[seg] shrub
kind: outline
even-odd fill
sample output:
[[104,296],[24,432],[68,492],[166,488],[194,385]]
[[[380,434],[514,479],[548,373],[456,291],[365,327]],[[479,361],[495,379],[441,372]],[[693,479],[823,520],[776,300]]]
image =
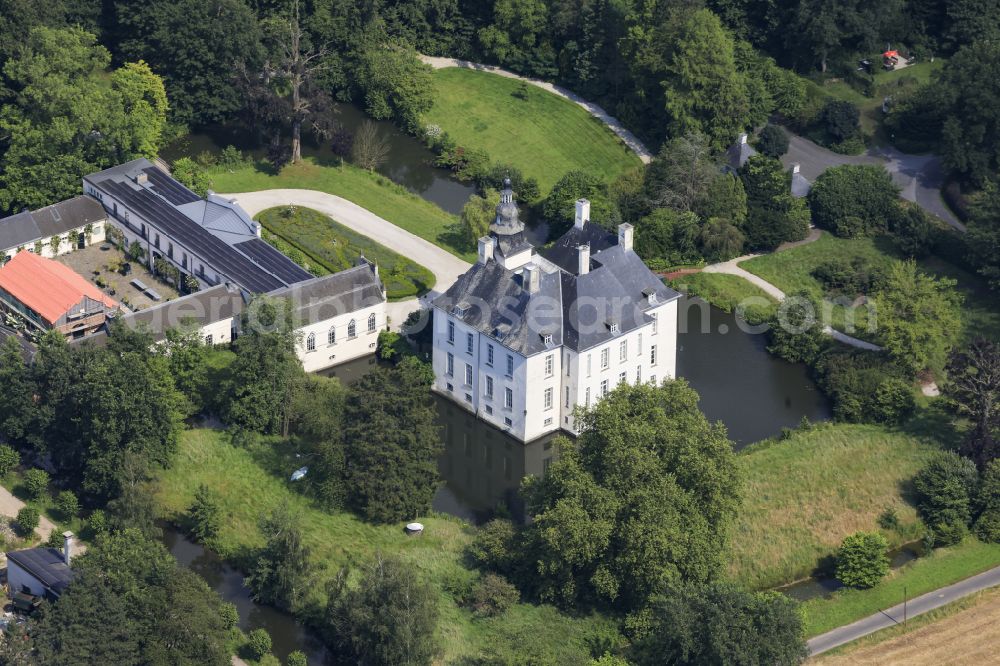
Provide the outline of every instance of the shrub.
[[479,617],[490,617],[502,615],[511,607],[519,601],[520,595],[516,587],[507,581],[504,577],[491,573],[486,573],[473,589],[471,603],[473,611]]
[[913,205],[901,207],[893,217],[890,226],[895,244],[904,255],[913,258],[921,258],[931,253],[934,247],[937,234],[933,223],[922,209]]
[[990,510],[981,514],[974,525],[974,531],[977,537],[984,542],[995,543],[1000,543],[1000,510]]
[[789,138],[787,133],[780,127],[769,123],[761,132],[757,144],[757,148],[759,152],[770,157],[779,158],[788,151],[789,143]]
[[887,555],[888,544],[884,536],[876,532],[858,532],[844,538],[837,555],[836,577],[846,586],[860,588],[869,588],[875,586],[888,573],[890,564]]
[[239,622],[239,615],[238,610],[235,604],[228,602],[221,602],[219,610],[220,616],[226,629],[230,630],[236,627]]
[[898,514],[895,508],[890,506],[885,509],[879,516],[877,521],[880,528],[887,530],[894,530],[898,528],[900,524]]
[[480,528],[468,549],[469,555],[479,566],[501,572],[509,571],[513,562],[518,556],[517,548],[518,532],[512,521],[505,519],[494,519]]
[[297,650],[290,653],[289,654],[286,660],[286,666],[307,666],[307,656],[301,651]]
[[827,293],[832,295],[843,294],[853,297],[859,294],[870,294],[880,289],[885,283],[886,275],[884,270],[864,257],[855,257],[848,262],[844,259],[832,260],[817,265],[810,274],[822,283]]
[[40,520],[40,514],[37,508],[30,505],[26,505],[19,510],[16,517],[16,521],[18,528],[18,532],[24,537],[30,535],[39,524]]
[[936,545],[950,545],[958,542],[965,536],[970,518],[971,496],[977,482],[977,471],[973,462],[952,452],[942,452],[917,473],[913,480],[918,511],[927,526],[933,532]]
[[888,221],[895,214],[898,204],[898,190],[890,175],[882,166],[868,165],[843,165],[828,169],[818,177],[811,190],[808,197],[813,223],[843,237],[854,237],[870,235],[885,229]]
[[201,484],[195,491],[194,501],[189,511],[189,517],[192,527],[192,533],[198,541],[205,542],[215,537],[220,529],[222,518],[218,498],[205,484]]
[[227,145],[221,152],[218,161],[219,165],[231,171],[242,166],[245,160],[242,152],[232,145]]
[[913,398],[903,370],[883,356],[860,350],[845,351],[834,349],[826,353],[817,360],[814,370],[820,387],[833,403],[833,413],[836,420],[855,423],[873,423],[896,424],[913,410]]
[[18,452],[10,446],[6,444],[0,444],[0,476],[4,476],[17,467],[20,463],[20,456]]
[[262,659],[265,655],[269,654],[272,648],[272,639],[266,630],[262,628],[257,628],[248,633],[246,647],[250,658],[258,660]]
[[818,304],[805,293],[799,293],[785,300],[779,307],[776,313],[769,323],[768,336],[768,351],[790,362],[814,363],[826,345],[826,339],[822,329]]
[[95,536],[101,535],[107,532],[108,528],[108,524],[107,517],[104,511],[100,509],[95,509],[90,515],[87,520],[87,526],[90,532]]
[[36,468],[25,471],[23,479],[24,485],[27,492],[32,499],[40,499],[47,493],[49,481],[49,474],[43,470]]
[[856,136],[860,127],[860,112],[857,106],[850,102],[842,100],[829,100],[819,113],[819,120],[825,132],[833,143],[841,143]]
[[75,494],[68,490],[64,490],[57,495],[55,503],[56,509],[64,521],[69,521],[76,517],[79,512],[80,507],[79,502]]

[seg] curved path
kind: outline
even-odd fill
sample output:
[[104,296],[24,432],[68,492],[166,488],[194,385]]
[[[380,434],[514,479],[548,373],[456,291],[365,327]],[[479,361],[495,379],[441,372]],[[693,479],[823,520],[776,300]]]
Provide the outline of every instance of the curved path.
[[587,111],[602,122],[618,136],[639,158],[644,164],[648,164],[654,156],[639,139],[599,105],[588,101],[569,90],[542,80],[522,76],[498,67],[451,58],[420,55],[421,60],[435,69],[452,68],[462,68],[493,73],[504,77],[518,80],[540,88],[573,102]]
[[421,301],[426,301],[447,289],[462,274],[469,269],[471,265],[434,244],[403,229],[346,199],[320,191],[301,189],[272,189],[262,191],[220,195],[229,198],[234,198],[251,217],[268,208],[289,205],[308,207],[329,215],[336,221],[403,255],[428,269],[434,274],[436,282],[432,290],[423,297],[388,303],[387,308],[392,325],[398,329],[408,314],[419,307]]
[[[776,286],[760,277],[739,266],[741,262],[760,256],[760,254],[749,254],[724,262],[708,265],[702,271],[708,273],[728,274],[742,278],[759,288],[780,303],[786,298],[786,294]],[[837,341],[850,346],[871,351],[880,351],[881,347],[872,343],[850,336],[827,325],[823,328],[825,333]],[[823,233],[813,228],[807,238],[801,241],[785,244],[778,248],[776,252],[814,242],[820,238]]]
[[[808,647],[811,655],[816,655],[853,641],[880,630],[902,623],[904,606],[900,604],[848,625],[842,626],[808,640]],[[1000,566],[953,584],[927,593],[908,601],[906,605],[906,617],[910,618],[940,607],[973,593],[1000,585]]]

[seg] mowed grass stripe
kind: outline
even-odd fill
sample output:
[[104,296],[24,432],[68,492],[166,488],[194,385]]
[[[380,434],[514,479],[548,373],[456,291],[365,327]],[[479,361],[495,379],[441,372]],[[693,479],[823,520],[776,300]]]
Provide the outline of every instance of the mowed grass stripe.
[[427,292],[435,283],[434,275],[426,268],[371,239],[337,222],[327,214],[302,206],[280,206],[261,211],[257,216],[264,229],[293,246],[313,261],[332,273],[353,267],[360,256],[376,262],[380,269],[380,276],[386,287],[389,300],[398,300],[413,297]]
[[436,90],[434,106],[425,116],[425,122],[438,125],[460,145],[485,150],[493,160],[515,165],[527,176],[537,178],[543,196],[569,170],[583,170],[608,182],[627,170],[641,165],[639,158],[602,122],[574,103],[537,87],[494,74],[458,68],[444,68],[433,73]]

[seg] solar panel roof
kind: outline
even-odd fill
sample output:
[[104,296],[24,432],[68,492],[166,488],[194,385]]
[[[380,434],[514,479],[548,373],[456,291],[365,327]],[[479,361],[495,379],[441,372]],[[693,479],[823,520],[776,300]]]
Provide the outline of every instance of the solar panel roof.
[[248,258],[203,228],[155,194],[146,190],[136,190],[126,184],[107,179],[97,184],[147,220],[158,227],[179,243],[199,252],[202,257],[220,272],[250,292],[265,293],[285,286],[284,282],[267,272]]
[[172,204],[176,206],[200,200],[201,197],[175,180],[160,169],[154,166],[143,168],[143,171],[148,177],[149,182],[153,187],[156,193],[159,194]]
[[238,243],[233,246],[253,261],[281,279],[290,284],[313,278],[314,276],[291,260],[268,243],[258,238],[254,238]]

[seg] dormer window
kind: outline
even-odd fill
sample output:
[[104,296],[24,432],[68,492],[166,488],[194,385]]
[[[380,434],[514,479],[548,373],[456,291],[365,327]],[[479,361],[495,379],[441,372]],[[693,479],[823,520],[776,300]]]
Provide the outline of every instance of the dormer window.
[[453,306],[452,313],[456,316],[460,318],[464,317],[468,310],[468,306],[464,304],[461,304]]
[[618,323],[616,322],[611,322],[609,325],[610,332],[613,334],[618,334],[620,329]]
[[657,304],[657,295],[655,289],[649,287],[643,290],[643,294],[647,299],[650,304]]
[[543,334],[542,337],[543,343],[546,345],[551,345],[553,342],[553,336],[550,334]]

